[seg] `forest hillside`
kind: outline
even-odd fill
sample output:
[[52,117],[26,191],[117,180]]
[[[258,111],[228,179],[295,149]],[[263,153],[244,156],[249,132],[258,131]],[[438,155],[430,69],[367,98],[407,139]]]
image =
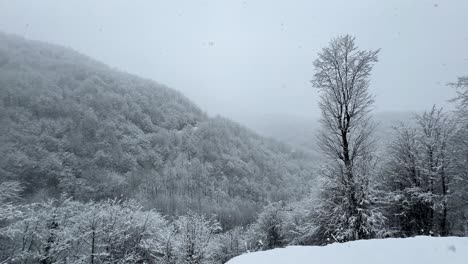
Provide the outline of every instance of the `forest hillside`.
[[163,85],[118,71],[69,49],[0,33],[0,157],[0,181],[19,181],[23,186],[22,197],[28,201],[39,201],[64,195],[84,201],[112,198],[135,198],[146,208],[155,208],[163,213],[171,215],[182,214],[192,210],[207,215],[216,214],[221,222],[227,226],[249,223],[254,219],[258,210],[268,201],[293,200],[308,192],[314,178],[312,167],[313,161],[310,156],[270,139],[266,139],[238,124],[222,117],[210,117],[180,93]]

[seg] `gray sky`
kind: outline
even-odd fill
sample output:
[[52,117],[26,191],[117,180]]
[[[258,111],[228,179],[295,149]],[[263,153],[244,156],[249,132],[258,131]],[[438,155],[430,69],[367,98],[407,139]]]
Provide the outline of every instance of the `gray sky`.
[[379,63],[375,66],[371,84],[373,93],[377,96],[376,111],[418,111],[429,107],[433,104],[445,105],[455,92],[444,84],[468,72],[468,0],[413,1],[409,0],[393,1],[364,0],[360,1],[274,1],[270,0],[150,1],[44,1],[0,0],[0,30],[30,38],[67,46],[122,70],[156,80],[182,92],[210,114],[219,114],[238,119],[245,115],[284,114],[313,117],[319,115],[317,105],[317,91],[308,83],[313,74],[312,63],[320,49],[328,44],[331,37],[347,33],[355,35],[359,46],[366,49],[382,48]]

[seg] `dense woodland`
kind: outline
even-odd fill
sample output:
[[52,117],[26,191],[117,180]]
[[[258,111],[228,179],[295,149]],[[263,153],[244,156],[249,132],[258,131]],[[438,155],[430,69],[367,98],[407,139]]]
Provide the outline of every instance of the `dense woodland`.
[[155,208],[168,215],[182,214],[191,210],[209,215],[216,214],[223,224],[229,226],[248,223],[254,218],[256,212],[264,202],[289,199],[292,192],[295,199],[307,192],[313,177],[311,162],[305,154],[295,152],[287,146],[258,136],[244,127],[221,117],[210,118],[180,93],[156,83],[116,71],[69,50],[36,42],[29,42],[12,36],[0,35],[0,73],[1,151],[0,176],[3,181],[18,181],[23,185],[22,197],[28,201],[39,201],[49,198],[58,198],[65,194],[74,199],[82,201],[110,199],[137,199],[147,208]]
[[221,117],[209,117],[180,93],[157,83],[120,72],[68,49],[0,33],[0,263],[223,263],[232,257],[248,251],[262,250],[289,245],[317,245],[361,239],[422,235],[445,236],[467,236],[468,230],[468,77],[459,77],[446,89],[456,89],[458,96],[452,100],[455,111],[447,111],[436,106],[394,127],[391,139],[379,140],[378,125],[372,121],[373,95],[368,92],[373,64],[378,63],[379,50],[367,51],[358,48],[352,36],[335,37],[316,57],[312,84],[321,94],[320,108],[322,112],[321,127],[317,138],[310,139],[321,153],[320,160],[309,153],[296,150],[283,143],[262,137],[236,123]]

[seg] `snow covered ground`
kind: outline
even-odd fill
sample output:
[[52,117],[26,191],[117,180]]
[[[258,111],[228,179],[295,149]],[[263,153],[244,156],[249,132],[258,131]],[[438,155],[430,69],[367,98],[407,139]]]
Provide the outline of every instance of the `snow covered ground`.
[[354,263],[363,264],[468,264],[468,238],[450,237],[441,238],[437,237],[425,237],[421,236],[412,238],[400,238],[378,239],[357,241],[339,244],[337,243],[322,247],[314,246],[294,246],[266,251],[250,253],[239,256],[227,262],[227,264],[311,264],[315,263],[338,264],[350,264]]

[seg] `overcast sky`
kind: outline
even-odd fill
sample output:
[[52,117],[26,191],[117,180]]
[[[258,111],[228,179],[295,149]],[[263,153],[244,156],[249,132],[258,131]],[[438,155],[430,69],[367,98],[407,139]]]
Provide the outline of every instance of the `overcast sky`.
[[309,85],[313,74],[312,63],[317,53],[335,36],[348,33],[356,36],[358,45],[365,49],[382,49],[372,77],[371,90],[377,96],[376,111],[418,111],[429,107],[433,104],[445,105],[455,92],[445,84],[468,72],[468,0],[413,1],[409,0],[393,1],[368,0],[356,1],[274,1],[270,0],[150,1],[58,1],[43,1],[0,0],[0,30],[30,38],[67,46],[119,69],[158,81],[182,92],[211,115],[220,114],[236,119],[246,115],[285,114],[309,117],[318,116],[317,91]]

